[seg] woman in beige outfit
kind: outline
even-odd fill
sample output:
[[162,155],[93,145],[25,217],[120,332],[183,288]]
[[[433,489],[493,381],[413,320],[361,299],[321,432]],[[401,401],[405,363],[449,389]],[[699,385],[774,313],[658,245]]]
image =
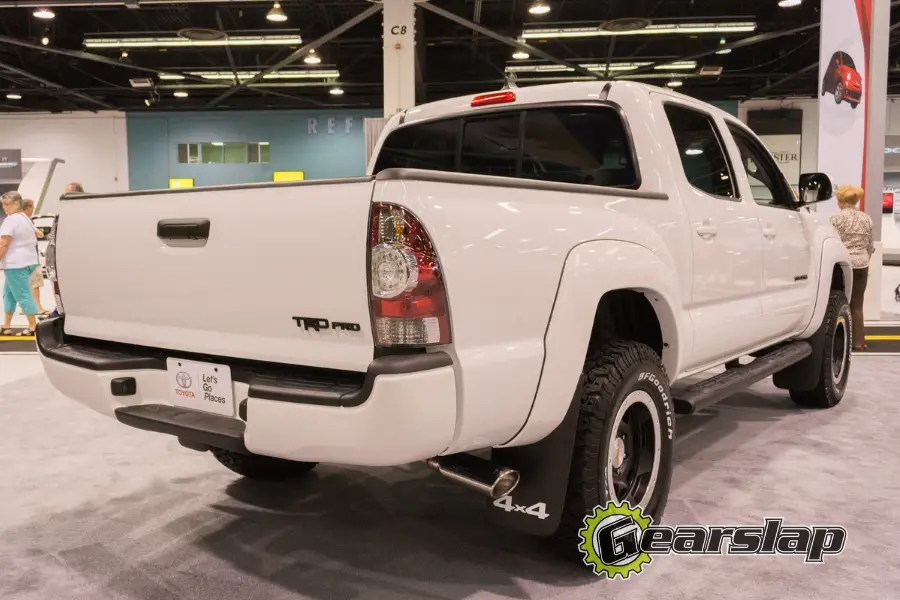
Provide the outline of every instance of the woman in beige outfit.
[[858,204],[864,193],[861,187],[846,185],[838,188],[836,194],[840,212],[832,216],[830,221],[837,231],[850,254],[853,277],[850,303],[854,344],[855,350],[864,350],[868,347],[865,342],[863,308],[863,301],[866,288],[869,262],[874,251],[873,224],[871,217],[858,209]]

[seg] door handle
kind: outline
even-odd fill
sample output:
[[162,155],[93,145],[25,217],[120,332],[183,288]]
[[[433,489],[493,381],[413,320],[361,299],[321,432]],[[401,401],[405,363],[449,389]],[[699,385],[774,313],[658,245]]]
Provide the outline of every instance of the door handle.
[[712,238],[716,236],[718,232],[718,228],[712,224],[710,220],[703,220],[703,223],[696,228],[697,233],[704,239],[708,239]]
[[762,231],[763,235],[768,239],[772,239],[776,237],[777,233],[777,231],[773,228],[769,227],[766,227],[762,229]]
[[209,236],[211,224],[209,219],[169,219],[165,220],[160,220],[157,225],[157,236],[162,239],[171,240],[206,240]]

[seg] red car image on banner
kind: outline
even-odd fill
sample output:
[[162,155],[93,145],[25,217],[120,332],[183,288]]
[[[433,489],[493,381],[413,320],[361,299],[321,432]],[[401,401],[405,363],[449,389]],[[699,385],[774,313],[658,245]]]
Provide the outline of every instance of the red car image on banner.
[[835,52],[826,70],[823,80],[821,94],[832,93],[836,104],[846,100],[854,110],[860,103],[862,96],[862,78],[857,70],[854,62],[848,53],[841,51]]
[[884,192],[883,195],[883,213],[893,213],[894,196],[894,192]]

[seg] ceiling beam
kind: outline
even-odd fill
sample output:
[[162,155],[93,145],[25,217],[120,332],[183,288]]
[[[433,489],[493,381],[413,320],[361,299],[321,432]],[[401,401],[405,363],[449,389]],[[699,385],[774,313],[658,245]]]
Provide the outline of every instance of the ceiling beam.
[[537,48],[513,38],[505,36],[476,23],[467,20],[453,13],[432,4],[428,0],[424,0],[418,3],[422,8],[483,35],[501,42],[516,49],[522,50],[543,59],[568,68],[583,75],[598,79],[602,79],[602,74],[596,73],[577,65],[555,57]]
[[[113,59],[99,55],[75,50],[68,50],[50,46],[43,46],[7,36],[0,35],[0,44],[4,43],[33,50],[85,60],[136,71],[160,75],[169,73],[169,71],[140,66],[131,61],[127,62]],[[194,81],[217,86],[223,88],[230,88],[230,83],[212,83],[207,79],[182,73],[185,81]],[[258,90],[264,94],[289,98],[297,101],[305,101],[298,97],[269,90]]]
[[654,62],[638,69],[632,70],[611,76],[614,79],[647,72],[654,70],[656,66],[671,62],[692,61],[712,55],[716,54],[722,50],[726,50],[742,48],[809,30],[820,28],[820,23],[814,23],[791,29],[765,33],[752,36],[723,45],[717,45],[713,49],[689,55],[682,56],[669,61],[660,61]]
[[57,83],[48,80],[13,66],[0,62],[0,69],[19,75],[56,91],[58,96],[70,95],[81,99],[93,104],[98,105],[111,110],[116,110],[116,107],[104,101],[84,93],[69,89]]
[[754,91],[747,95],[747,98],[760,96],[772,90],[809,72],[817,69],[819,65],[818,60],[794,73],[789,74],[776,81]]
[[284,59],[265,69],[252,78],[233,86],[225,92],[205,105],[204,109],[213,108],[226,99],[251,85],[260,81],[267,75],[293,63],[311,51],[316,49],[372,16],[382,11],[382,5],[378,3],[371,6],[361,13],[342,24],[327,34],[303,46]]
[[[230,45],[226,45],[225,47],[228,60],[230,66],[236,83],[240,81],[235,61]],[[216,7],[215,13],[217,24],[220,31],[226,31],[221,17],[220,10]]]

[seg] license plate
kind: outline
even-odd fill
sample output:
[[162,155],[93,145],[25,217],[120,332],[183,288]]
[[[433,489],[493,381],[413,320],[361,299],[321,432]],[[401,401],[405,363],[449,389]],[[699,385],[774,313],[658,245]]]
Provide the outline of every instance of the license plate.
[[234,394],[230,366],[170,358],[167,361],[170,401],[176,406],[209,412],[221,415],[234,416]]

